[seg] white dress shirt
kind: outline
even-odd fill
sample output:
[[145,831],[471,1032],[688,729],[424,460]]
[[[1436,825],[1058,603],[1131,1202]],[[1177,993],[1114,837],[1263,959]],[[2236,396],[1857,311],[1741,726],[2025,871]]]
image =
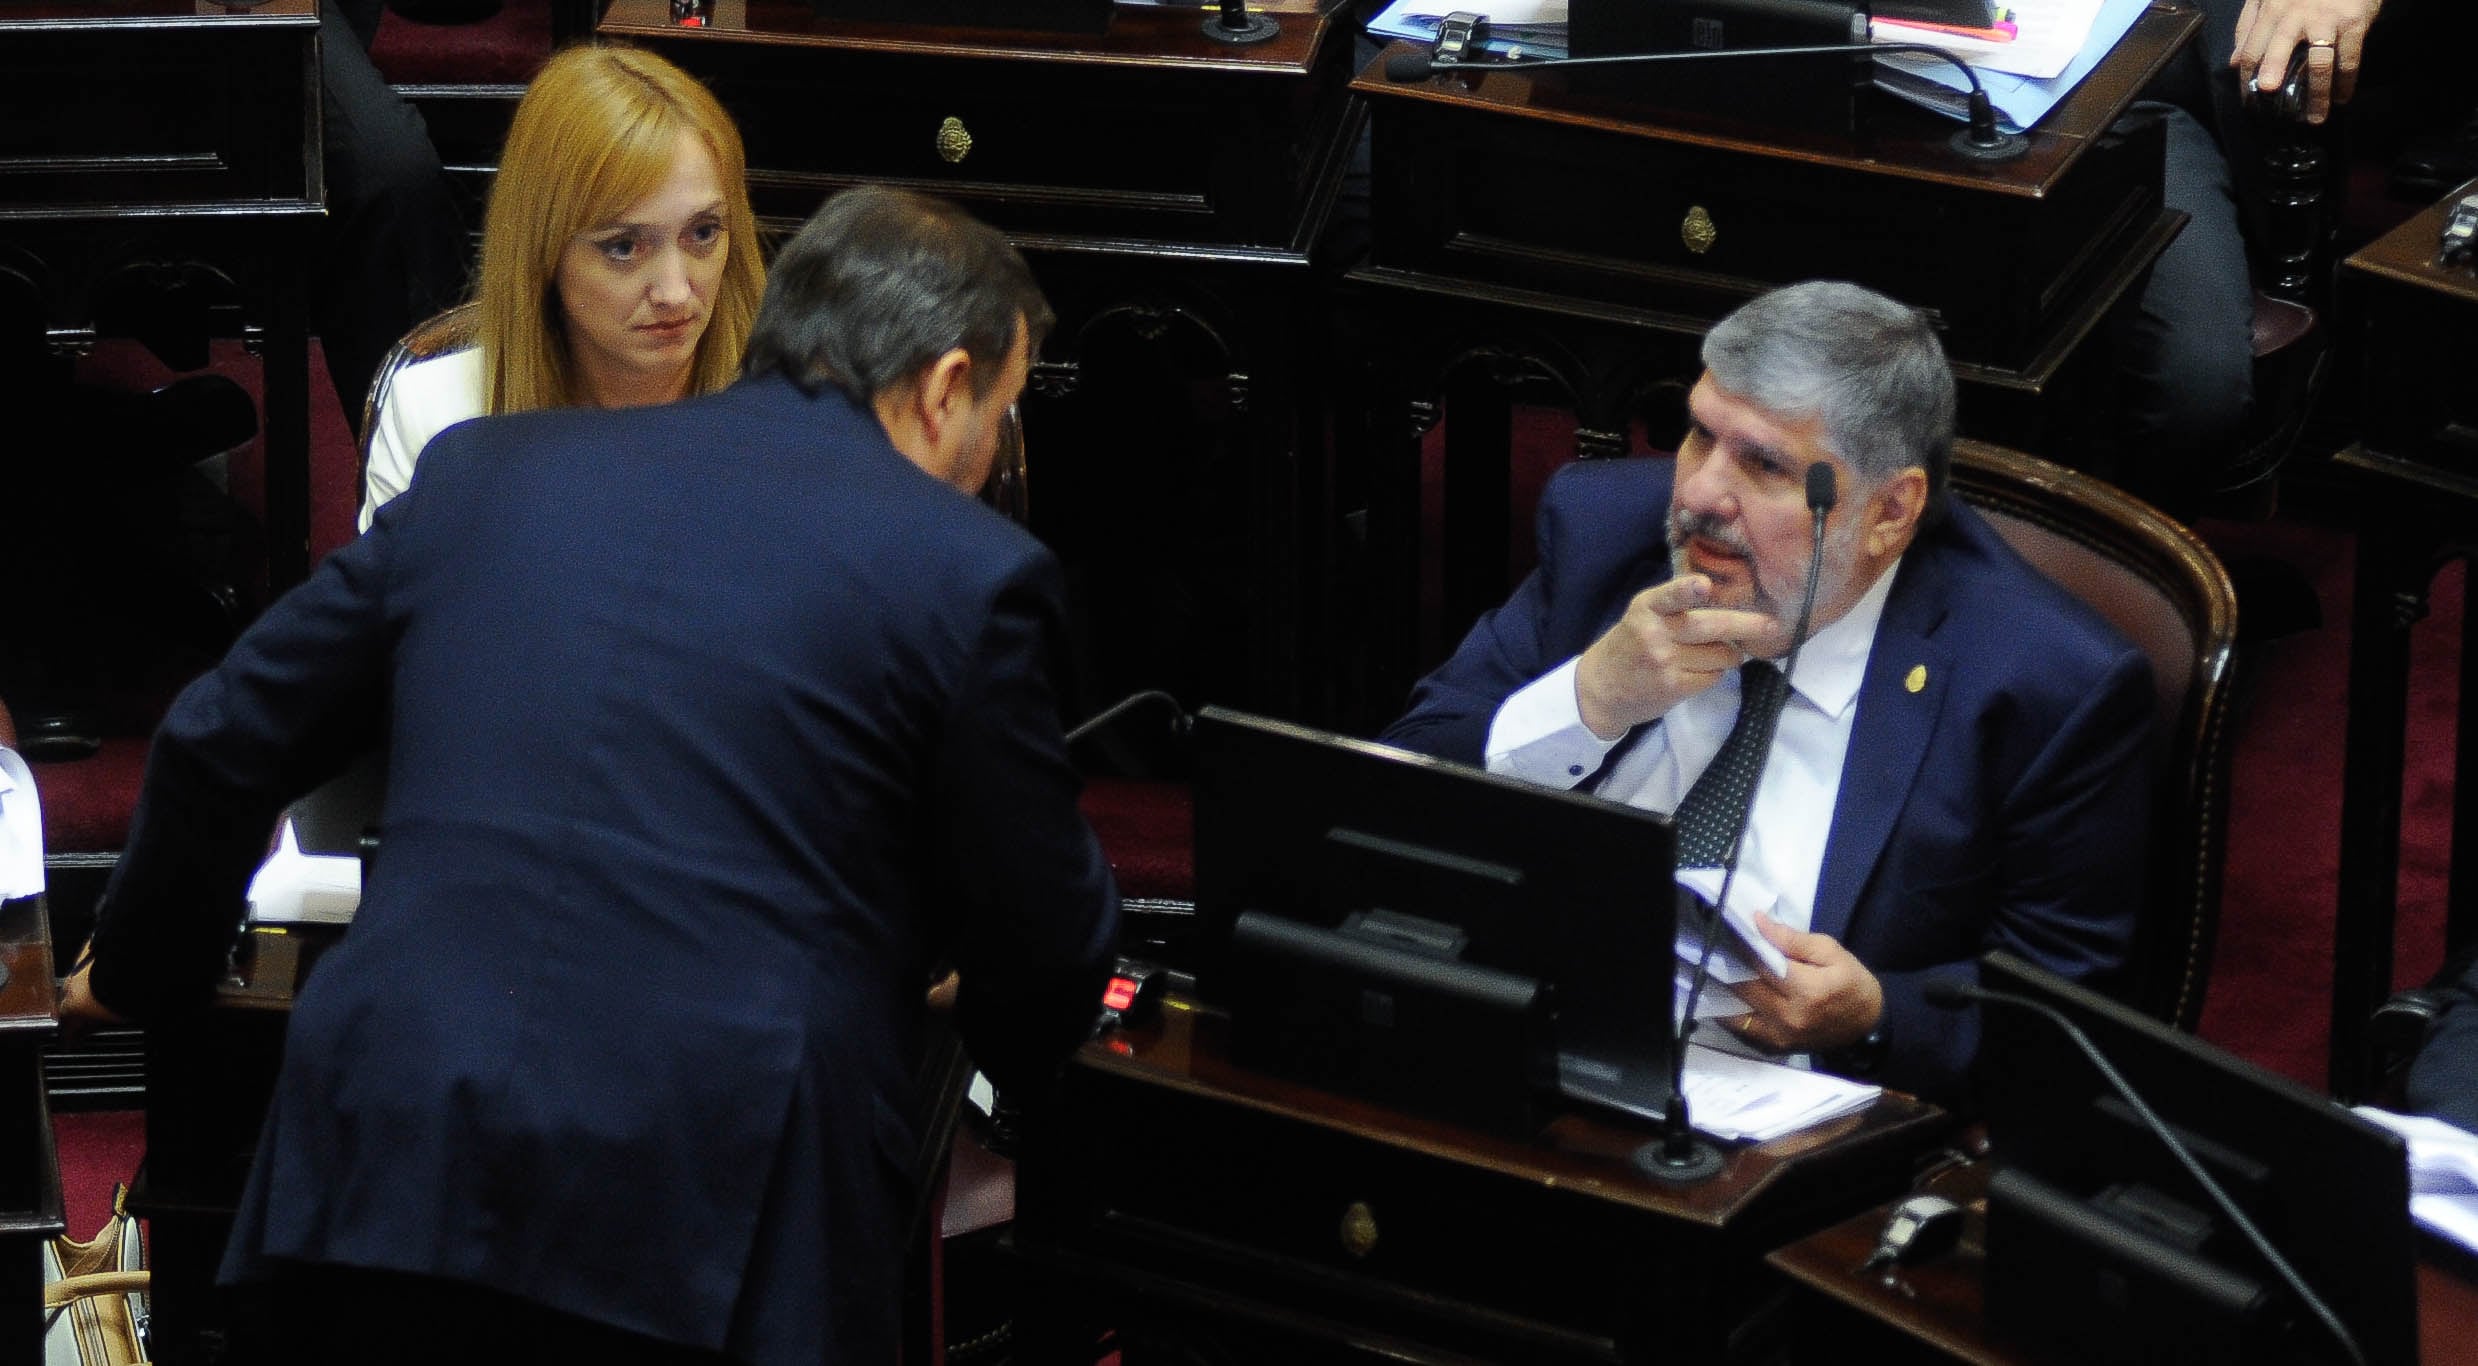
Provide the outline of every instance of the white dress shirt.
[[[1741,845],[1740,875],[1777,895],[1772,915],[1793,928],[1805,931],[1812,921],[1823,856],[1874,636],[1899,565],[1887,568],[1845,615],[1814,633],[1801,651]],[[1506,698],[1492,719],[1485,755],[1489,771],[1570,790],[1594,772],[1617,742],[1600,740],[1581,720],[1575,687],[1579,656]],[[1713,687],[1679,702],[1625,755],[1595,791],[1603,797],[1669,815],[1720,749],[1738,714],[1740,684],[1734,669]]]

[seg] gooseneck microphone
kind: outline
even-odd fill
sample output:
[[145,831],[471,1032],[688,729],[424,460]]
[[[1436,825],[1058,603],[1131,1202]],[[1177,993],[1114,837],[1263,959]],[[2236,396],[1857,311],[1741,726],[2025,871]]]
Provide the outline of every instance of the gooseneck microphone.
[[[1719,908],[1726,905],[1754,802],[1771,749],[1767,742],[1754,782],[1750,784],[1723,862],[1723,875],[1714,904],[1699,919],[1703,942],[1688,988],[1683,1018],[1673,1033],[1669,1095],[1663,1108],[1663,1138],[1640,1147],[1632,1158],[1637,1169],[1658,1179],[1680,1183],[1705,1179],[1717,1174],[1723,1162],[1718,1149],[1694,1133],[1683,1085],[1683,1074],[1698,1001],[1709,976],[1709,967],[1719,936]],[[1815,461],[1806,470],[1806,500],[1812,523],[1811,554],[1799,613],[1783,667],[1784,686],[1794,674],[1797,657],[1808,636],[1819,585],[1826,522],[1837,501],[1836,474],[1829,462]]]
[[1147,689],[1133,693],[1112,704],[1065,733],[1064,740],[1067,745],[1074,745],[1142,705],[1159,703],[1171,712],[1170,728],[1174,735],[1184,737],[1193,728],[1194,718],[1172,694],[1158,689]]
[[2322,1324],[2350,1361],[2365,1366],[2366,1359],[2356,1341],[2325,1301],[2316,1294],[2196,1158],[2187,1144],[2162,1120],[2081,1028],[2062,1012],[2043,1001],[2015,993],[1993,990],[1957,979],[1941,978],[1925,982],[1922,995],[1928,1004],[1947,1010],[1961,1010],[1973,1003],[2008,1006],[2035,1014],[2060,1029],[2257,1252],[2265,1260]]
[[1666,52],[1482,62],[1447,58],[1426,50],[1400,53],[1386,59],[1386,78],[1401,84],[1423,80],[1440,71],[1475,70],[1531,71],[1536,69],[1736,58],[1908,52],[1941,58],[1960,70],[1969,82],[1967,127],[1955,133],[1948,144],[1959,154],[1974,160],[1991,162],[2013,160],[2028,151],[2028,139],[2023,134],[2003,132],[1998,126],[1993,106],[1975,69],[1944,49],[1921,43],[1853,43],[1719,49],[1692,49]]

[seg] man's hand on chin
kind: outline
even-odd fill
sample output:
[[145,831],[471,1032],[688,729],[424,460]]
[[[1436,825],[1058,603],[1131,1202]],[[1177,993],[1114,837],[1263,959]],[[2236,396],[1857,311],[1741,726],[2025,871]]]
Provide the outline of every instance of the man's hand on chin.
[[1882,1019],[1883,993],[1877,977],[1831,936],[1794,930],[1767,918],[1760,921],[1765,936],[1790,959],[1788,973],[1777,979],[1766,976],[1733,985],[1732,990],[1751,1011],[1726,1022],[1740,1037],[1774,1052],[1815,1052],[1848,1046],[1866,1037]]
[[1677,703],[1714,685],[1727,672],[1775,640],[1786,647],[1786,631],[1773,616],[1753,611],[1710,607],[1711,582],[1702,574],[1682,574],[1636,594],[1618,622],[1583,653],[1576,672],[1576,700],[1583,723],[1603,740],[1615,740],[1633,727],[1663,716]]

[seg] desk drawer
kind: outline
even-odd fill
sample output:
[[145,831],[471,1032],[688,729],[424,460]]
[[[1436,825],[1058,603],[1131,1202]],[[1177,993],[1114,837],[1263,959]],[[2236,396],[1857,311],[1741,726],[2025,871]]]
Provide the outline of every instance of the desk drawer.
[[[747,144],[752,194],[761,216],[798,222],[835,189],[864,179],[941,193],[1009,231],[1287,246],[1344,123],[1341,73],[1184,72],[956,55],[906,55],[682,41],[660,45],[665,54],[706,79],[739,121]],[[1337,61],[1346,45],[1328,44]]]
[[1722,1321],[1714,1279],[1728,1259],[1710,1231],[1585,1193],[1440,1159],[1324,1127],[1074,1068],[1066,1110],[1098,1121],[1089,1128],[1070,1120],[1019,1172],[1019,1236],[1126,1267],[1134,1277],[1181,1282],[1287,1314],[1343,1322],[1489,1359],[1521,1361],[1611,1361],[1674,1310],[1691,1306],[1701,1322]]
[[1604,301],[1708,324],[1769,287],[1809,278],[1855,279],[1934,313],[1955,360],[2020,370],[2061,345],[2064,331],[2082,325],[2132,247],[2160,217],[2164,138],[2157,123],[2098,140],[2050,193],[2038,198],[1718,146],[1626,134],[1408,100],[1373,101],[1375,264],[1565,297]]
[[139,205],[164,213],[191,207],[316,202],[319,188],[315,20],[305,17],[283,22],[161,24],[103,32],[66,27],[0,33],[0,65],[14,107],[38,115],[0,121],[0,217],[46,216]]
[[2462,275],[2454,288],[2408,284],[2393,278],[2353,271],[2343,273],[2364,324],[2363,443],[2370,449],[2466,478],[2478,478],[2478,390],[2469,383],[2473,356],[2478,358],[2478,278]]

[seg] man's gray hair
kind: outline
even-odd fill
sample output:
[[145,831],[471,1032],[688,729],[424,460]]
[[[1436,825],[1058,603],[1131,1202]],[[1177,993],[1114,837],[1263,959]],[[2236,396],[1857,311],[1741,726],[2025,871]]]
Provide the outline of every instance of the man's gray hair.
[[1924,314],[1872,290],[1842,281],[1810,281],[1767,292],[1730,314],[1706,334],[1700,355],[1715,384],[1774,416],[1792,420],[1821,419],[1824,444],[1872,486],[1915,464],[1929,475],[1928,513],[1940,512],[1950,464],[1956,393],[1944,352]]

